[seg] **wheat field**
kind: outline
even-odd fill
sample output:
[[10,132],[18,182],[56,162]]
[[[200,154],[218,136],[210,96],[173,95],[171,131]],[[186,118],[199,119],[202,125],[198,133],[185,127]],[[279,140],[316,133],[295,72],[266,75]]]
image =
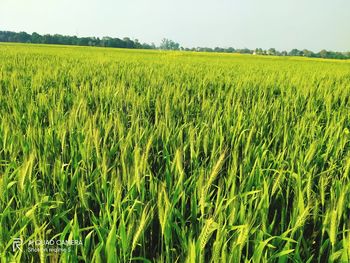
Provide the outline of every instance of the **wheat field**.
[[[265,57],[245,55],[150,51],[20,44],[0,44],[0,262],[292,262],[350,262],[350,61],[342,61],[286,57]],[[58,253],[43,249],[29,250],[32,240],[81,241]],[[21,249],[13,250],[13,238],[22,239]]]

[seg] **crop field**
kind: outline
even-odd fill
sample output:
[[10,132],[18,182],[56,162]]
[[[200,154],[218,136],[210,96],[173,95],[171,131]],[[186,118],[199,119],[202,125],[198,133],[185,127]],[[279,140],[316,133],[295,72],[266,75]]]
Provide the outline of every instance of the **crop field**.
[[0,44],[0,262],[279,262],[350,262],[350,62],[318,59],[271,57],[245,55],[129,50],[79,47]]

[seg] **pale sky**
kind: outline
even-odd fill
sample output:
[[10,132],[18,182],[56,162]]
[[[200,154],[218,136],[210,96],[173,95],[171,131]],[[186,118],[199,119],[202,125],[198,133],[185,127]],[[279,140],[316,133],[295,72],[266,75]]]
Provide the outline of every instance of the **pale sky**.
[[19,31],[70,35],[103,37],[103,36],[136,38],[143,42],[159,44],[162,38],[169,38],[178,42],[185,47],[192,47],[203,46],[211,47],[258,48],[268,48],[273,47],[279,50],[302,49],[306,48],[315,51],[323,49],[339,51],[350,51],[350,0],[199,0],[94,0],[0,0],[0,30]]

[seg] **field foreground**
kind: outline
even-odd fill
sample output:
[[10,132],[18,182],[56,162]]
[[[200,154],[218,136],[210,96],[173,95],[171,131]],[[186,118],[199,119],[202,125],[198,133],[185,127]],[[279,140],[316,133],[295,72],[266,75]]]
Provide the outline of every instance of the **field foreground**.
[[[0,44],[0,255],[3,262],[167,262],[350,262],[350,62],[340,61],[219,54],[143,51],[57,46],[11,45]],[[33,241],[55,240],[55,244],[33,244]],[[14,237],[21,239],[20,250],[13,247]]]

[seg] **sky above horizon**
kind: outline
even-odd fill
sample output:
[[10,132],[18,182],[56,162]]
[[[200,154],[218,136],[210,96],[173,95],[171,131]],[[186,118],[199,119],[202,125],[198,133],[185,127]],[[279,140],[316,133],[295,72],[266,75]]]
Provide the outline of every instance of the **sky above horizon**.
[[179,0],[175,1],[165,0],[131,0],[125,1],[113,0],[0,0],[0,30],[35,32],[42,34],[55,34],[102,37],[107,36],[122,38],[129,37],[143,42],[159,44],[162,38],[168,38],[178,42],[185,47],[213,47],[256,48],[286,50],[294,48],[316,51],[323,49],[339,51],[350,51],[350,0],[344,0],[238,0]]

